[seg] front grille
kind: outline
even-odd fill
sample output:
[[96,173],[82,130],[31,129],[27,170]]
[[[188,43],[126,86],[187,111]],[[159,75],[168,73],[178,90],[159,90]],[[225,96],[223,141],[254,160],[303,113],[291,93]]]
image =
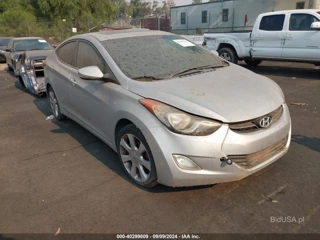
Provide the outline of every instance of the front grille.
[[44,73],[43,62],[45,60],[41,59],[43,60],[35,60],[32,62],[32,66],[33,66],[36,78],[40,77],[44,77]]
[[250,169],[264,162],[265,161],[270,159],[285,150],[286,144],[288,139],[288,135],[280,141],[264,149],[257,152],[251,154],[241,155],[229,155],[228,157],[232,159],[234,163],[245,169]]
[[260,129],[262,129],[258,126],[257,122],[262,118],[268,116],[272,118],[272,123],[271,125],[277,122],[281,117],[283,113],[283,107],[281,104],[281,106],[272,112],[264,116],[251,120],[243,122],[237,123],[233,123],[229,124],[230,129],[236,132],[239,132],[244,133],[256,131]]

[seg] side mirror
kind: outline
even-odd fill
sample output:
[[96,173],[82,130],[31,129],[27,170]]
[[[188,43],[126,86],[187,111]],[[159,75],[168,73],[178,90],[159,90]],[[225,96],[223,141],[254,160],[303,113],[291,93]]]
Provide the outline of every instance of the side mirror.
[[11,49],[10,48],[6,48],[5,51],[7,52],[11,52]]
[[104,76],[99,67],[95,66],[88,66],[90,67],[85,67],[78,70],[78,74],[80,78],[87,80],[99,80],[104,77]]
[[310,28],[313,29],[320,30],[320,22],[314,22],[312,23]]

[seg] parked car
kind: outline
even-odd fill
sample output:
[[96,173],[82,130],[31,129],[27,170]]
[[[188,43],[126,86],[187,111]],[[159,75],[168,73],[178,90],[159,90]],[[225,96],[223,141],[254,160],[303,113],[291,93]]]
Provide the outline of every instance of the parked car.
[[211,184],[239,180],[262,169],[280,158],[288,151],[291,133],[291,124],[289,111],[282,91],[276,83],[269,79],[236,65],[228,63],[209,51],[179,36],[168,32],[139,30],[128,30],[119,32],[91,33],[75,36],[66,40],[51,54],[47,57],[45,71],[46,87],[51,109],[56,120],[63,120],[69,117],[100,138],[119,154],[120,162],[128,176],[136,183],[144,187],[151,187],[159,183],[173,187]]
[[244,60],[250,66],[256,66],[260,64],[262,60],[289,61],[312,63],[318,65],[320,64],[320,10],[305,9],[301,10],[292,10],[272,12],[259,15],[256,21],[252,31],[245,32],[219,33],[212,33],[204,34],[205,39],[204,44],[210,50],[217,50],[222,57],[231,62],[236,63],[240,60]]
[[7,46],[11,38],[9,37],[0,37],[0,63],[5,63],[6,61],[5,54]]
[[48,54],[52,52],[54,48],[45,40],[39,37],[28,37],[24,38],[14,38],[9,42],[6,55],[6,60],[9,70],[13,70],[16,77],[19,77],[20,83],[32,93],[39,95],[43,94],[46,90],[44,82],[44,73],[43,64]]

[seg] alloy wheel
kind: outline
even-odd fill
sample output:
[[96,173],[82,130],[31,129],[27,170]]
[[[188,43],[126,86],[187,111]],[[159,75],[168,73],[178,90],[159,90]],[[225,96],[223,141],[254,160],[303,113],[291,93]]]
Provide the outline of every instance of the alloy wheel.
[[50,91],[49,93],[50,105],[52,112],[53,113],[55,117],[57,117],[59,113],[59,108],[57,100],[55,95],[53,91]]
[[132,178],[141,183],[146,182],[150,178],[151,172],[151,164],[149,156],[145,146],[137,137],[132,134],[126,134],[121,137],[120,144],[120,153],[121,159],[125,168]]
[[230,54],[226,52],[222,52],[220,55],[222,58],[230,62],[231,62],[231,58]]

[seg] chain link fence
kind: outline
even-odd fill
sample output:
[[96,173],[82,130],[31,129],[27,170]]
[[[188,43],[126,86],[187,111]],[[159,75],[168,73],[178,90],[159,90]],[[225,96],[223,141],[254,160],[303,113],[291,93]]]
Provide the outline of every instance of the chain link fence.
[[87,20],[83,21],[75,20],[67,20],[63,19],[58,21],[48,21],[39,19],[35,20],[14,21],[6,22],[0,22],[0,37],[20,37],[35,36],[42,37],[48,40],[51,44],[56,45],[66,39],[74,35],[91,32],[102,32],[114,29],[146,28],[154,30],[170,31],[170,19],[165,16],[155,17],[151,17],[131,19],[133,18],[105,19],[96,19],[93,21]]

